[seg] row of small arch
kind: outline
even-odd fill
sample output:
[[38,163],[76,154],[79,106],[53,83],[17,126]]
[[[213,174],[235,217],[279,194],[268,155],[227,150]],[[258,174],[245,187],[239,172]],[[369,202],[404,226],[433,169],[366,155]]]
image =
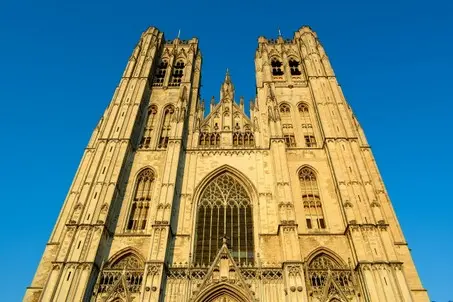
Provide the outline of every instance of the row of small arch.
[[[309,108],[309,105],[305,102],[300,102],[296,105],[300,113],[301,112],[308,112]],[[279,104],[279,108],[280,112],[283,112],[287,110],[290,111],[292,106],[290,103],[286,102],[282,102]],[[148,113],[157,113],[159,107],[155,104],[151,104],[148,108]],[[163,106],[164,108],[164,112],[167,110],[173,110],[174,112],[174,105],[172,104],[167,104]],[[240,115],[240,113],[235,113],[235,117],[236,116]]]
[[[287,113],[291,112],[292,105],[290,103],[286,102],[281,102],[279,105],[279,111],[283,113]],[[299,112],[302,113],[309,112],[309,106],[307,103],[303,102],[299,102],[296,106],[297,106]]]
[[[319,247],[314,250],[305,258],[305,262],[309,265],[315,260],[321,257],[325,257],[333,263],[336,267],[341,268],[347,268],[346,262],[339,256],[333,251],[325,247]],[[136,248],[132,247],[127,247],[117,252],[110,258],[106,264],[105,268],[113,268],[116,264],[125,259],[129,257],[132,257],[138,260],[143,269],[146,261],[146,260]]]
[[[165,58],[162,58],[158,66],[158,68],[162,69],[166,69],[168,67],[168,63],[169,59]],[[174,64],[174,66],[180,68],[184,68],[185,65],[182,59],[177,59]]]
[[[300,180],[302,177],[306,178],[310,178],[311,180],[315,180],[317,179],[316,175],[318,174],[316,170],[312,167],[307,165],[302,165],[297,171],[297,173]],[[136,179],[138,180],[143,177],[150,177],[153,181],[156,177],[156,173],[154,169],[150,167],[146,167],[141,169],[140,170],[137,174],[137,178]],[[216,176],[220,174],[221,172],[217,173],[213,174],[215,175],[210,175],[206,176],[204,181],[200,183],[205,183],[211,181],[209,180],[213,180]],[[231,172],[231,170],[237,170],[229,166],[225,165],[215,170],[220,170],[224,172],[226,171]],[[233,174],[237,174],[237,172]],[[242,174],[241,172],[238,173]],[[208,178],[208,180],[205,179]]]

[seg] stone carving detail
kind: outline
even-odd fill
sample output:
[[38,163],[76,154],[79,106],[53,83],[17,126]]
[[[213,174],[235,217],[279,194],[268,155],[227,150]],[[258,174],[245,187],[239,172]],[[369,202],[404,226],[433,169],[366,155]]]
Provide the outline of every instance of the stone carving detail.
[[328,254],[324,253],[320,253],[314,258],[311,261],[306,268],[306,286],[312,296],[317,298],[321,301],[329,301],[332,299],[337,299],[341,301],[348,301],[357,294],[358,289],[352,269],[348,268],[341,264]]
[[128,251],[124,253],[111,261],[111,263],[107,263],[101,271],[98,278],[97,285],[96,283],[94,294],[97,294],[101,301],[106,301],[117,297],[129,301],[131,295],[138,294],[142,286],[144,269],[144,262],[133,252]]

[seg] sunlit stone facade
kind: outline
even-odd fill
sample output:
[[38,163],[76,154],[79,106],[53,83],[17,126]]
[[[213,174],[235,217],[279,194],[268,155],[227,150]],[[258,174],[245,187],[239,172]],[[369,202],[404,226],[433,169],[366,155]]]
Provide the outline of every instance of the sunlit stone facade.
[[167,41],[158,29],[151,27],[143,33],[128,62],[111,102],[92,134],[34,278],[25,295],[24,301],[188,301],[201,302],[224,301],[248,302],[319,301],[429,301],[428,296],[421,283],[396,216],[362,129],[341,91],[328,58],[315,32],[305,25],[296,31],[292,39],[259,37],[255,58],[257,95],[250,103],[249,115],[244,110],[244,99],[236,97],[232,78],[228,71],[221,86],[219,99],[213,99],[207,104],[199,98],[202,58],[197,39]]

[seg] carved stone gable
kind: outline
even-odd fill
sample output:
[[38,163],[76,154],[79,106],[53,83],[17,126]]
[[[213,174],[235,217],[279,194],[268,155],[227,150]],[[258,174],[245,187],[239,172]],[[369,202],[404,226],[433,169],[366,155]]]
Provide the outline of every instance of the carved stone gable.
[[[241,271],[235,262],[224,239],[223,244],[207,273],[204,279],[190,301],[236,301],[240,302],[251,301],[255,301],[253,294],[249,289],[249,287],[245,282],[242,276]],[[224,292],[219,298],[222,299],[215,298],[207,299],[211,292],[215,292],[219,293]]]
[[106,297],[104,301],[108,302],[119,301],[131,301],[126,280],[124,274],[122,274],[115,284],[108,291]]

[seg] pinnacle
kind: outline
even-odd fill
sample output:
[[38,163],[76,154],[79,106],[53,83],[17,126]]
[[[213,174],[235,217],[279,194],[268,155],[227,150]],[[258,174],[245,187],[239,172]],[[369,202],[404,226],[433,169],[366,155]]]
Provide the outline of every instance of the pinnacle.
[[230,77],[229,70],[227,67],[226,72],[225,78],[224,82],[227,83],[231,83],[231,79]]

